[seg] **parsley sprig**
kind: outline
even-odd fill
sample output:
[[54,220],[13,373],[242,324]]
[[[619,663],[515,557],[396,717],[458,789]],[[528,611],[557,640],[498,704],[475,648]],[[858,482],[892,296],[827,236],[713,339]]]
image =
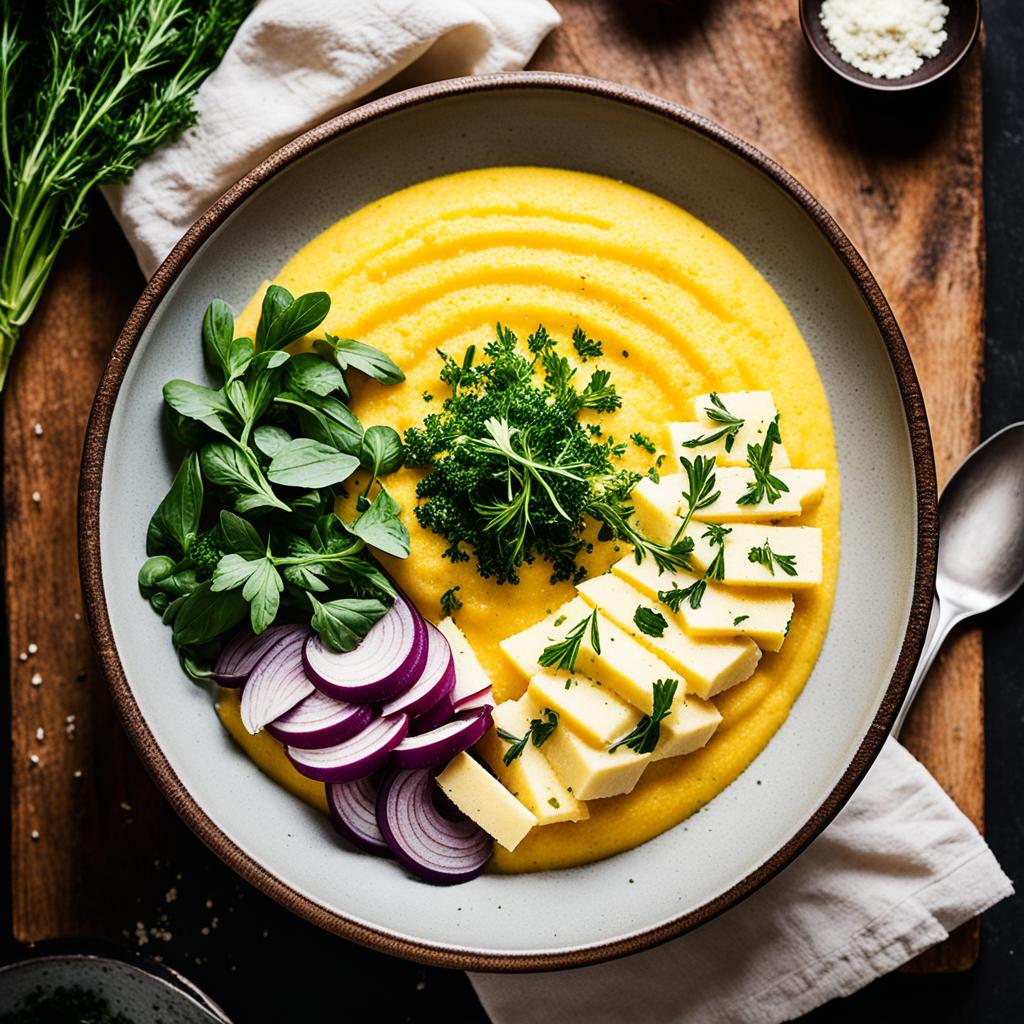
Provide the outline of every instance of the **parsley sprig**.
[[643,605],[638,605],[634,613],[633,620],[638,629],[645,634],[657,638],[662,638],[668,625],[666,618],[660,613]]
[[507,767],[522,755],[527,745],[532,740],[534,747],[541,747],[550,737],[558,725],[559,719],[559,713],[550,709],[545,709],[540,712],[541,718],[531,719],[529,727],[522,737],[518,737],[511,733],[499,727],[496,732],[500,738],[510,745],[502,757],[503,764]]
[[750,562],[763,565],[774,577],[776,565],[786,576],[797,576],[796,555],[776,554],[772,549],[767,538],[762,547],[754,546],[748,551],[748,558]]
[[598,610],[595,608],[591,613],[571,628],[563,639],[544,648],[538,660],[542,667],[574,672],[582,643],[589,629],[589,642],[595,653],[601,654],[599,630]]
[[779,415],[777,414],[767,428],[764,441],[759,444],[749,444],[747,450],[747,461],[754,474],[754,480],[749,483],[747,492],[736,501],[740,505],[757,505],[766,500],[771,505],[781,498],[781,492],[788,492],[789,488],[783,481],[771,473],[774,445],[782,443],[779,427]]
[[[641,475],[617,466],[626,445],[602,434],[599,425],[580,421],[582,412],[607,413],[620,408],[621,400],[607,370],[593,369],[583,387],[578,386],[579,369],[559,353],[555,341],[541,325],[526,340],[524,352],[511,329],[498,325],[495,339],[484,347],[481,359],[475,346],[470,346],[460,361],[442,352],[441,380],[452,390],[442,407],[405,433],[407,462],[427,469],[416,490],[420,501],[415,512],[420,523],[450,542],[443,555],[454,562],[469,561],[471,547],[480,575],[517,584],[522,565],[541,557],[552,565],[552,581],[583,579],[586,570],[576,562],[588,545],[584,535],[588,519],[600,522],[600,540],[621,540],[632,544],[638,561],[651,556],[661,570],[686,568],[693,543],[659,544],[638,532],[629,495]],[[578,328],[572,342],[580,357],[598,358],[602,346]]]
[[645,754],[654,751],[660,738],[660,724],[670,713],[679,684],[678,679],[664,679],[655,681],[653,688],[653,702],[652,713],[643,717],[629,734],[617,741],[609,749],[609,753],[614,753],[620,746],[625,746],[638,754]]
[[727,409],[717,393],[712,392],[709,396],[712,405],[704,410],[706,416],[714,422],[724,424],[723,428],[710,434],[700,436],[683,443],[683,447],[691,449],[708,445],[713,443],[724,437],[725,441],[724,446],[726,452],[731,452],[738,432],[743,427],[745,420],[734,416]]
[[681,588],[674,584],[671,590],[658,592],[658,598],[676,613],[686,599],[694,610],[699,608],[705,594],[708,580],[721,581],[725,577],[724,543],[725,536],[732,532],[730,528],[708,523],[701,538],[708,538],[713,546],[717,546],[718,550],[708,565],[702,577],[687,587]]
[[451,617],[455,611],[459,610],[463,607],[463,603],[456,593],[462,588],[456,585],[449,588],[440,596],[440,604],[442,611],[443,617]]

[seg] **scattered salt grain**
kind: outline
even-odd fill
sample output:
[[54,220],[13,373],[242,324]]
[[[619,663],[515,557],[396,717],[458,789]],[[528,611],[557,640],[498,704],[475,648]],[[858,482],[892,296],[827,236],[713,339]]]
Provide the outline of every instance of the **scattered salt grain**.
[[33,643],[29,643],[27,647],[27,652],[29,655],[33,655],[37,653],[39,649],[37,644]]
[[27,661],[28,657],[28,653],[24,651],[19,653],[18,657],[19,661],[23,662]]
[[[31,677],[30,681],[32,686],[37,687],[41,686],[43,680],[41,675],[39,672],[35,672]],[[26,658],[27,661],[27,655]]]
[[35,734],[36,740],[41,743],[44,740],[45,734],[44,728],[40,726],[36,728]]
[[40,759],[37,754],[32,754],[29,756],[29,760],[32,765],[35,766],[39,765]]
[[38,830],[33,829],[30,834],[32,841],[38,841],[40,837],[40,834]]
[[43,432],[43,428],[41,424],[37,422],[34,426],[33,431],[36,436],[42,436]]
[[31,498],[33,502],[37,504],[41,502],[41,495],[40,491],[36,490],[32,492]]
[[830,42],[843,60],[874,78],[898,79],[911,74],[923,65],[924,59],[936,56],[948,38],[944,26],[950,9],[940,0],[824,0],[820,12],[820,19]]
[[77,779],[81,778],[83,774],[81,770],[76,770],[73,772],[73,776],[76,780]]

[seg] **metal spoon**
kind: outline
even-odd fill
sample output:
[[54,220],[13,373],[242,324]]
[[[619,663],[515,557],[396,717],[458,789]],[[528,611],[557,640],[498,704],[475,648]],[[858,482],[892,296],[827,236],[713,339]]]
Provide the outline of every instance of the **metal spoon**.
[[908,712],[938,652],[952,628],[965,619],[992,609],[1009,599],[1024,582],[1024,421],[998,431],[970,454],[950,478],[939,499],[939,539],[936,587],[932,612],[921,656],[904,702],[892,729],[892,736],[898,736]]

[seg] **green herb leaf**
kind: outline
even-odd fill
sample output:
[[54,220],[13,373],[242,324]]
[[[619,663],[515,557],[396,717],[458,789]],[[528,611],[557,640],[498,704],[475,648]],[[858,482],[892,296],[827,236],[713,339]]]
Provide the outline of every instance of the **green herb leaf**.
[[656,451],[656,446],[649,436],[641,432],[635,432],[630,434],[630,438],[636,446],[653,455]]
[[684,456],[680,456],[680,462],[687,477],[688,487],[682,494],[687,504],[687,509],[676,535],[677,540],[685,531],[695,513],[713,504],[721,494],[716,490],[715,461],[714,456],[696,456],[692,461]]
[[408,531],[400,517],[401,508],[382,487],[371,505],[348,528],[352,534],[360,538],[368,545],[400,558],[407,558],[410,551],[410,539]]
[[179,599],[173,618],[173,638],[179,647],[206,643],[236,627],[246,616],[249,607],[238,588],[221,594],[214,592],[210,582],[200,584],[189,596]]
[[692,609],[699,608],[706,589],[706,581],[703,577],[683,589],[674,584],[670,590],[658,591],[658,599],[673,611],[678,613],[684,601],[688,601]]
[[226,378],[228,382],[238,380],[253,362],[254,354],[253,342],[250,338],[241,337],[232,341],[228,349],[226,365],[225,366]]
[[643,605],[638,605],[634,614],[633,620],[640,631],[652,637],[659,638],[663,636],[668,624],[666,619],[662,614]]
[[146,549],[149,555],[165,554],[186,555],[199,528],[204,494],[202,477],[198,457],[192,453],[185,457],[180,466],[169,491],[153,514],[147,530]]
[[202,337],[204,350],[207,360],[221,371],[226,380],[230,374],[230,364],[229,355],[234,337],[234,317],[231,309],[222,299],[214,299],[208,306],[205,312],[202,325]]
[[326,333],[324,340],[315,342],[315,346],[322,355],[334,359],[342,370],[350,368],[356,369],[383,384],[395,384],[404,380],[405,376],[400,367],[385,353],[372,347],[351,339],[342,339]]
[[280,596],[284,585],[280,575],[269,558],[264,558],[259,563],[255,571],[250,574],[243,587],[242,596],[250,605],[250,617],[252,629],[255,634],[260,634],[275,620],[280,603]]
[[261,314],[256,333],[255,346],[257,353],[262,352],[271,347],[267,343],[268,332],[274,321],[282,312],[293,304],[294,298],[290,291],[279,285],[271,284],[266,290],[262,301]]
[[213,390],[184,380],[173,380],[164,386],[163,392],[164,398],[168,405],[183,417],[198,421],[221,435],[231,436],[225,422],[230,422],[235,416],[235,411],[224,392],[220,390]]
[[753,563],[762,564],[774,577],[776,565],[784,574],[795,577],[798,573],[796,566],[796,556],[792,555],[776,554],[771,548],[767,539],[762,547],[753,546],[748,553],[748,560]]
[[225,442],[209,442],[200,450],[199,457],[203,474],[211,483],[241,491],[236,500],[236,509],[240,512],[266,507],[279,508],[288,511],[288,506],[277,498],[257,467],[252,464],[243,452],[233,445]]
[[285,373],[285,381],[288,389],[299,394],[310,393],[323,397],[339,391],[347,395],[347,387],[341,370],[334,364],[314,353],[304,353],[294,356],[289,360]]
[[451,617],[455,612],[463,607],[463,603],[456,593],[462,588],[459,586],[452,586],[441,595],[440,602],[443,617]]
[[739,626],[743,622],[749,619],[749,615],[741,615],[734,618],[734,626]]
[[264,311],[260,326],[263,330],[262,337],[257,332],[257,347],[259,351],[278,350],[302,338],[319,326],[328,314],[331,305],[330,296],[325,292],[312,292],[298,297],[288,304],[284,304],[283,288],[276,295],[273,303],[272,320],[264,327],[264,319],[267,314],[267,297],[271,293],[269,288],[264,300]]
[[298,438],[283,446],[273,457],[266,475],[272,483],[284,486],[310,488],[321,488],[340,483],[349,477],[359,465],[358,459],[309,438]]
[[725,406],[717,393],[712,392],[709,396],[712,405],[704,410],[706,416],[714,422],[725,424],[723,428],[715,432],[692,439],[683,443],[683,447],[690,448],[701,447],[715,442],[724,437],[725,441],[724,447],[726,452],[731,452],[738,432],[743,427],[745,420],[732,415]]
[[266,551],[266,544],[257,531],[248,521],[228,510],[221,510],[219,517],[219,525],[228,550],[241,555],[245,558],[259,558]]
[[404,460],[404,450],[400,436],[391,426],[377,425],[366,429],[362,439],[360,459],[362,466],[371,470],[374,478],[389,474],[400,468]]
[[507,768],[517,759],[521,756],[530,738],[530,733],[529,729],[522,737],[517,737],[501,727],[497,727],[497,734],[500,738],[510,745],[508,750],[504,753],[502,760]]
[[270,425],[265,425],[256,428],[253,433],[253,442],[258,450],[270,459],[293,440],[291,435],[284,429],[278,426]]
[[760,444],[750,444],[747,448],[747,461],[754,474],[754,481],[748,484],[748,491],[737,500],[738,505],[756,505],[766,500],[771,505],[781,498],[781,492],[788,492],[789,488],[783,481],[771,473],[774,444],[781,444],[781,437],[779,429],[779,414],[766,429],[764,441]]
[[506,767],[510,766],[513,762],[521,756],[528,742],[532,741],[534,746],[539,748],[544,744],[558,726],[559,720],[559,713],[546,708],[540,712],[541,717],[531,720],[529,728],[522,737],[518,737],[499,727],[496,732],[499,738],[510,744],[502,759]]
[[582,361],[586,362],[588,358],[599,357],[603,354],[601,342],[588,337],[581,327],[577,325],[573,332],[572,339],[573,345],[577,353]]
[[596,607],[591,613],[569,630],[564,639],[545,647],[538,660],[539,666],[574,672],[582,643],[589,628],[590,638],[590,645],[597,654],[601,652],[599,632],[598,613]]
[[638,754],[647,754],[654,751],[660,738],[660,724],[671,712],[672,706],[679,684],[677,679],[656,680],[653,689],[653,705],[652,714],[644,716],[633,730],[627,735],[613,744],[609,749],[609,753],[614,753],[620,746],[625,746]]
[[342,652],[353,650],[374,625],[386,612],[387,608],[382,602],[373,599],[351,598],[338,599],[322,603],[310,594],[309,599],[313,608],[313,614],[311,624],[328,646],[335,650]]
[[363,426],[345,405],[331,397],[322,398],[308,393],[301,398],[293,393],[285,392],[275,397],[275,402],[300,409],[299,421],[304,433],[315,440],[350,455],[359,456],[362,448]]
[[714,557],[709,564],[704,574],[706,579],[720,581],[725,578],[725,568],[724,553],[725,537],[732,532],[731,528],[725,527],[718,524],[709,523],[701,537],[709,539],[710,543],[718,549]]

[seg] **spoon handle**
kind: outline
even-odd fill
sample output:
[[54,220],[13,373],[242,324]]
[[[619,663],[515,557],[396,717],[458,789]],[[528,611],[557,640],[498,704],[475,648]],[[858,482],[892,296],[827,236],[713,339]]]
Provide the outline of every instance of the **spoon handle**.
[[921,655],[903,703],[892,727],[891,734],[894,738],[898,738],[908,713],[939,651],[952,628],[971,614],[949,601],[943,602],[936,593],[933,597],[932,610]]

